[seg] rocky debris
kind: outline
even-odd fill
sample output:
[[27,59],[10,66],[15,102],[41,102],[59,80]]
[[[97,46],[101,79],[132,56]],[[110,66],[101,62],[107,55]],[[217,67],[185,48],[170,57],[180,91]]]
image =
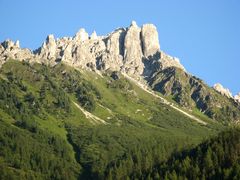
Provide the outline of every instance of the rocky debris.
[[146,24],[139,28],[137,24],[134,20],[129,27],[116,29],[116,30],[106,36],[98,36],[95,31],[90,35],[82,28],[78,31],[74,37],[64,37],[59,39],[55,39],[53,34],[48,36],[42,46],[33,52],[27,49],[21,49],[19,41],[15,42],[8,40],[2,43],[0,47],[0,60],[2,65],[8,58],[23,60],[28,59],[32,61],[54,65],[57,63],[62,62],[78,68],[84,68],[103,71],[108,70],[126,73],[136,79],[140,79],[142,77],[149,76],[162,68],[162,69],[173,66],[183,69],[185,69],[176,58],[171,57],[160,51],[160,47],[158,37],[158,33],[156,27],[152,24]]
[[218,83],[213,86],[213,87],[216,91],[225,96],[229,98],[233,98],[232,94],[229,89],[224,88],[220,83]]
[[143,52],[144,56],[147,57],[151,56],[155,54],[159,51],[160,51],[160,46],[158,36],[157,28],[152,24],[146,24],[142,26],[141,33],[142,40]]
[[239,103],[240,103],[240,91],[238,94],[234,96],[234,100]]

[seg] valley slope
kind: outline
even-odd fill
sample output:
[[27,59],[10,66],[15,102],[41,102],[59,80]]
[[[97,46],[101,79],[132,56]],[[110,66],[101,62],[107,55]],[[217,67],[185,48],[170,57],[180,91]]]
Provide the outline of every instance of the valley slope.
[[[93,72],[84,70],[80,71],[60,63],[53,67],[10,60],[3,65],[0,71],[1,84],[0,113],[1,134],[0,138],[1,146],[1,165],[2,177],[20,177],[24,179],[39,178],[74,179],[78,178],[90,179],[94,178],[103,179],[107,177],[145,177],[154,165],[167,159],[173,151],[177,151],[184,147],[199,143],[204,139],[215,134],[224,129],[223,125],[202,115],[198,117],[208,124],[203,125],[175,110],[127,79],[123,75],[110,72],[100,75]],[[88,112],[92,116],[86,116],[83,110]]]

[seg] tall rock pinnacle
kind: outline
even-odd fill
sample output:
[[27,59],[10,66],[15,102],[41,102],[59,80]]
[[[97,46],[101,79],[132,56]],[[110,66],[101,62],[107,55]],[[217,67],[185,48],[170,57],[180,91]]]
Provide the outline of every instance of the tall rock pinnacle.
[[156,27],[152,24],[146,24],[142,26],[141,34],[143,47],[143,53],[145,57],[148,57],[155,54],[159,51],[160,51],[160,46],[158,37],[158,33]]
[[127,30],[124,43],[124,58],[125,68],[126,72],[130,74],[134,74],[136,73],[141,74],[143,71],[142,57],[143,57],[141,45],[141,41],[140,36],[141,28],[138,27],[135,21],[133,21],[131,25]]
[[54,38],[54,35],[50,34],[52,35],[48,35],[45,42],[43,44],[41,48],[39,56],[44,59],[55,59],[56,57],[56,53],[57,47],[56,42]]
[[89,39],[89,35],[88,34],[85,30],[84,28],[81,28],[76,34],[74,38],[75,41],[77,41],[75,42],[79,44],[80,43]]

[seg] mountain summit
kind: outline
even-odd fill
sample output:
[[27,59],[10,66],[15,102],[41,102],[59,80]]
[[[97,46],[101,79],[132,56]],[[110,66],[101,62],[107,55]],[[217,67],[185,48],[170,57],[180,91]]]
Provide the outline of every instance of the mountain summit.
[[[7,59],[11,58],[21,60],[35,61],[53,65],[59,62],[62,62],[74,67],[105,71],[106,70],[119,71],[124,72],[138,79],[141,76],[149,76],[155,72],[159,68],[163,69],[167,67],[174,66],[183,69],[185,68],[180,63],[178,59],[167,55],[159,49],[160,47],[157,29],[153,24],[145,24],[139,28],[137,24],[134,20],[129,27],[116,29],[116,30],[106,36],[98,36],[94,31],[90,37],[83,27],[78,31],[74,37],[64,37],[56,40],[53,35],[48,35],[45,41],[40,48],[32,52],[28,49],[21,49],[18,41],[15,43],[9,40],[4,41],[0,46],[0,64],[3,64]],[[148,66],[152,64],[155,66]]]
[[229,90],[223,88],[220,84],[216,84],[212,89],[200,79],[186,72],[185,68],[181,64],[178,58],[166,54],[160,48],[159,38],[157,28],[152,24],[144,24],[140,28],[134,20],[128,28],[119,28],[105,36],[98,36],[95,31],[90,35],[82,28],[78,31],[74,37],[64,37],[59,39],[55,39],[54,35],[48,35],[42,46],[32,52],[30,49],[21,49],[19,41],[15,42],[8,40],[1,43],[0,48],[0,66],[10,59],[14,59],[36,63],[40,63],[54,66],[60,63],[79,69],[86,69],[91,71],[103,73],[106,72],[119,72],[134,79],[139,83],[143,84],[152,89],[159,92],[172,99],[184,108],[188,110],[192,111],[196,108],[211,118],[216,119],[225,119],[237,121],[240,120],[240,113],[239,96],[233,97]]

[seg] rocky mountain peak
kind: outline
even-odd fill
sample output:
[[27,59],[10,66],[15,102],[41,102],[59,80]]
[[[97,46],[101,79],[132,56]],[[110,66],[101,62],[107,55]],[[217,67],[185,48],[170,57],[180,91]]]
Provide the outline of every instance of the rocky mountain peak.
[[15,42],[12,41],[8,39],[9,40],[6,40],[0,44],[0,67],[9,59],[27,60],[33,58],[33,56],[32,52],[28,49],[21,49],[20,46],[20,42],[18,40]]
[[130,27],[133,26],[134,27],[138,27],[136,21],[132,21]]
[[141,31],[141,28],[138,27],[136,23],[136,22],[133,21],[130,27],[127,29],[125,38],[124,43],[124,68],[127,73],[131,75],[134,74],[142,74],[143,70],[143,66],[142,59],[143,55],[142,51],[140,35]]
[[171,67],[176,67],[183,70],[184,71],[186,71],[184,67],[180,62],[179,58],[175,57],[173,57],[161,51],[161,58],[160,56],[161,62],[161,69],[165,69]]
[[140,28],[134,20],[128,28],[120,28],[105,36],[97,36],[97,34],[94,30],[90,37],[83,27],[80,29],[73,38],[67,37],[56,39],[53,34],[50,34],[40,48],[34,51],[34,53],[27,49],[20,49],[19,41],[15,43],[9,40],[2,43],[0,50],[1,54],[0,55],[1,64],[5,62],[8,58],[13,58],[21,60],[30,60],[54,65],[55,64],[61,61],[77,68],[82,68],[105,71],[105,70],[120,71],[124,72],[137,79],[141,78],[143,76],[149,76],[159,69],[163,69],[172,66],[180,68],[184,70],[184,68],[177,59],[165,54],[160,49],[159,39],[157,29],[153,24],[145,24]]
[[56,52],[57,46],[56,41],[53,34],[49,34],[51,35],[48,35],[45,41],[40,49],[39,56],[44,59],[54,59],[56,56]]
[[223,87],[220,83],[216,83],[213,87],[216,91],[225,96],[229,98],[233,98],[233,96],[229,89]]
[[51,34],[47,36],[46,41],[47,44],[51,44],[55,43],[55,39],[53,34]]
[[240,91],[238,94],[234,96],[234,100],[239,103],[240,103]]
[[[2,47],[6,49],[10,49],[11,47],[11,49],[16,48],[18,48],[17,43],[18,42],[14,43],[12,40],[9,39],[5,40],[5,41],[1,43]],[[19,46],[19,41],[18,44]]]
[[141,33],[143,49],[143,53],[145,57],[148,57],[153,55],[160,51],[160,47],[158,35],[157,28],[152,24],[146,24],[142,26]]
[[85,30],[84,28],[81,28],[76,34],[74,38],[74,39],[77,43],[85,41],[89,39],[89,35],[88,34]]
[[91,34],[90,39],[92,40],[96,40],[98,37],[96,31],[95,31]]
[[20,48],[20,41],[18,39],[15,43],[16,48]]

